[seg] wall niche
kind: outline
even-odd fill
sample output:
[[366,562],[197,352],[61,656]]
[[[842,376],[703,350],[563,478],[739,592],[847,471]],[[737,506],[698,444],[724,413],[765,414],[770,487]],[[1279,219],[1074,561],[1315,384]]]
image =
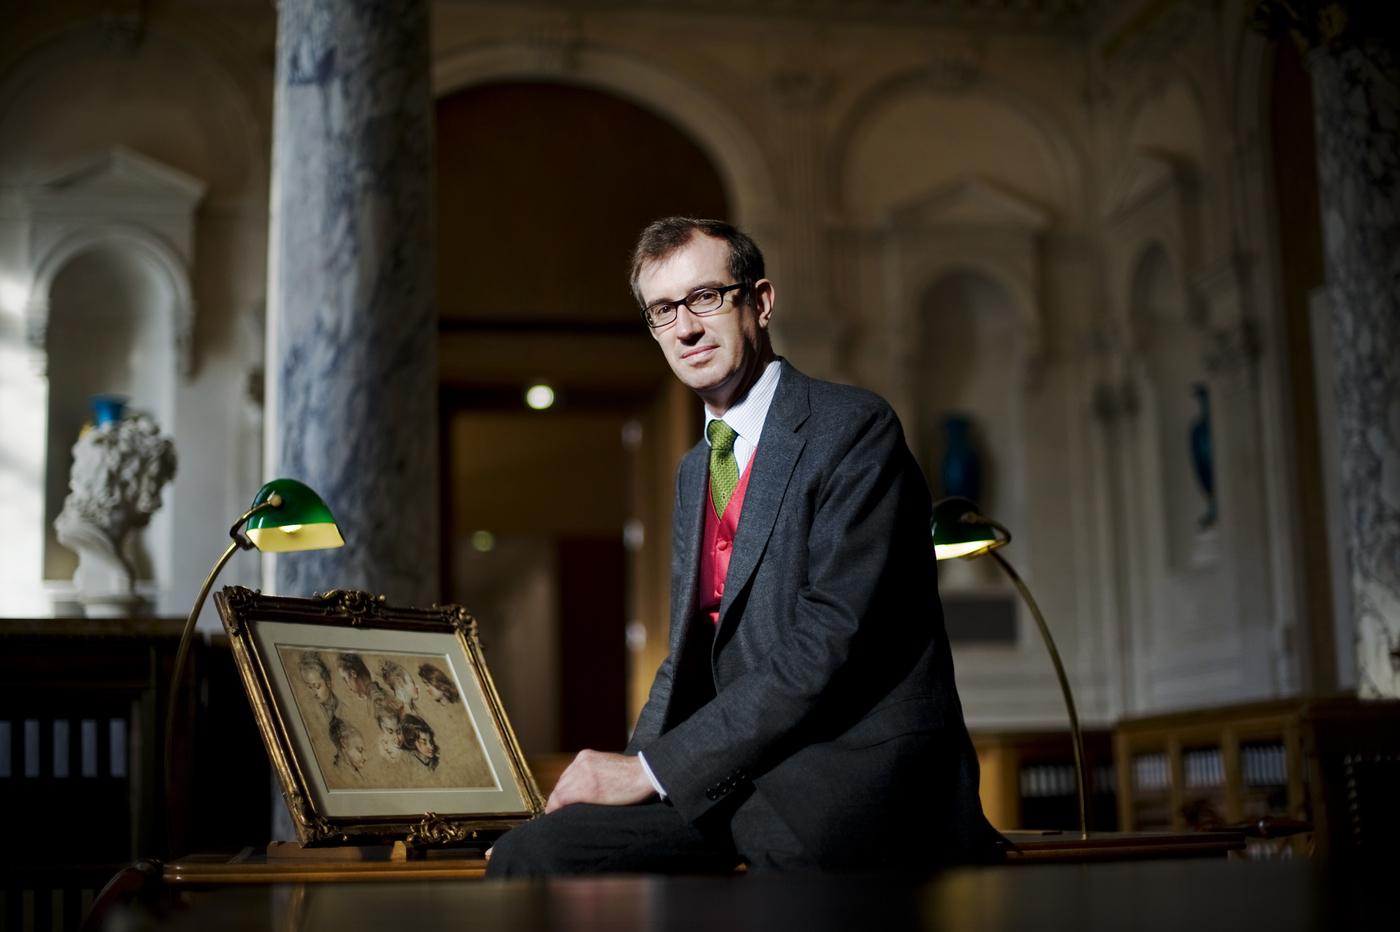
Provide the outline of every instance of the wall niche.
[[[36,369],[46,377],[45,460],[40,492],[44,501],[43,579],[58,610],[70,607],[77,556],[58,542],[53,525],[67,495],[73,444],[90,416],[89,401],[95,393],[127,396],[131,410],[149,414],[164,434],[174,433],[178,384],[193,371],[192,344],[195,308],[191,288],[195,212],[206,188],[201,181],[123,147],[116,147],[62,168],[30,187],[26,194],[29,217],[33,283],[26,309],[26,334]],[[148,590],[155,580],[170,580],[172,553],[170,507],[161,508],[143,532],[128,539],[129,555]]]

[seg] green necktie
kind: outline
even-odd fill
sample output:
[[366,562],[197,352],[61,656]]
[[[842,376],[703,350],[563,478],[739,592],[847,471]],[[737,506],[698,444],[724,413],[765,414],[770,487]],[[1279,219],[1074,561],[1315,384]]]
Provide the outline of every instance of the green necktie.
[[737,433],[722,420],[712,420],[706,430],[710,444],[710,455],[709,464],[712,505],[718,518],[722,516],[738,483],[739,477],[737,462],[733,451]]

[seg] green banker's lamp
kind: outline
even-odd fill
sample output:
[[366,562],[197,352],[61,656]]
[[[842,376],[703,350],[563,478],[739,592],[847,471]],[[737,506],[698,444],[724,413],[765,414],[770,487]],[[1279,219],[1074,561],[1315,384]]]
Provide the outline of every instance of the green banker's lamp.
[[256,494],[250,508],[231,527],[229,533],[232,541],[219,558],[204,581],[184,627],[176,656],[168,698],[168,710],[165,728],[165,773],[167,793],[171,784],[171,768],[176,701],[190,644],[202,607],[217,576],[237,550],[257,549],[263,552],[286,552],[337,548],[345,544],[330,509],[312,489],[297,480],[282,478],[269,481]]
[[1010,542],[1011,534],[1005,527],[981,514],[977,505],[968,498],[950,497],[939,501],[934,507],[931,529],[936,559],[972,558],[989,553],[1011,580],[1033,615],[1054,667],[1067,709],[1071,729],[1075,764],[1079,819],[1081,838],[1088,838],[1086,798],[1086,784],[1081,731],[1069,683],[1052,637],[1041,611],[1021,577],[996,550]]

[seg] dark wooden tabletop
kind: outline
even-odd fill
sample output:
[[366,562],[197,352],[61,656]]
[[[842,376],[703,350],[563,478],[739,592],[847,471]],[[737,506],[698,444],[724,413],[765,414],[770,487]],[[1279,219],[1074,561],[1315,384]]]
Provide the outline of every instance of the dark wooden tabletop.
[[1393,929],[1394,917],[1387,880],[1362,870],[1329,871],[1305,861],[1156,860],[1093,864],[1048,864],[1032,869],[1001,867],[955,870],[931,877],[777,874],[700,878],[613,877],[533,882],[419,882],[262,884],[233,886],[190,898],[182,905],[135,906],[108,917],[107,929],[169,929],[199,932],[271,928],[309,932],[346,932],[357,929],[462,930],[575,930],[630,929],[789,932],[844,929],[1097,930],[1190,930],[1198,932]]
[[[275,858],[251,848],[237,854],[203,854],[180,857],[161,865],[162,880],[166,885],[211,887],[240,884],[346,882],[413,880],[462,880],[482,877],[486,862],[477,854],[461,854],[417,860],[391,860],[387,845],[382,852],[365,849],[364,857],[345,857],[349,849],[306,849],[295,857]],[[1166,858],[1221,857],[1244,848],[1244,836],[1231,832],[1151,833],[1093,833],[1085,840],[1076,832],[1022,831],[1004,833],[1013,846],[1008,853],[1008,863],[1095,862]]]

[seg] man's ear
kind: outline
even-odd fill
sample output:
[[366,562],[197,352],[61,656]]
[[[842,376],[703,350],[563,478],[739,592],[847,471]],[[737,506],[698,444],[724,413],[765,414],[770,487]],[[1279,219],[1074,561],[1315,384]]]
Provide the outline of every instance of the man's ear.
[[750,288],[750,300],[757,314],[757,320],[761,329],[767,329],[775,306],[775,291],[772,281],[765,279],[761,279]]

